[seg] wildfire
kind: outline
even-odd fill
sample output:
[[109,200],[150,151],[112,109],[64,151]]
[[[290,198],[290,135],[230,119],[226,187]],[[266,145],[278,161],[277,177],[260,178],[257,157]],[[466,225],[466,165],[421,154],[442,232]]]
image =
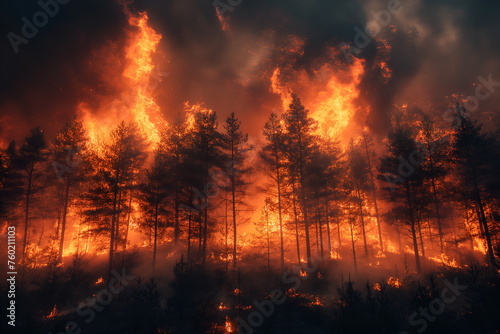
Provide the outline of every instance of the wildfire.
[[319,70],[315,71],[313,78],[304,71],[300,72],[295,75],[298,79],[296,83],[284,83],[282,69],[276,68],[271,77],[271,90],[281,96],[283,108],[286,110],[291,102],[291,93],[294,92],[298,94],[306,108],[310,110],[311,117],[318,121],[318,134],[327,136],[333,138],[339,138],[355,124],[353,120],[358,110],[356,100],[359,96],[360,92],[358,86],[364,73],[364,61],[356,58],[351,66],[345,70],[341,70],[328,64],[323,65]]
[[223,16],[223,13],[220,7],[217,7],[216,10],[216,15],[221,25],[221,29],[226,32],[230,30],[230,27],[227,18]]
[[57,308],[55,304],[52,310],[49,314],[50,315],[48,315],[43,318],[47,319],[50,319],[56,317],[60,315],[58,311],[57,312]]
[[129,14],[129,24],[135,31],[130,35],[128,45],[126,49],[126,65],[119,83],[122,93],[121,97],[107,102],[103,102],[98,110],[93,110],[84,104],[80,105],[78,113],[80,118],[84,120],[93,147],[99,147],[102,142],[119,122],[123,120],[136,122],[143,135],[149,142],[152,149],[159,140],[161,127],[167,125],[153,97],[151,81],[161,81],[152,57],[156,50],[162,36],[148,25],[148,17],[146,13],[142,13],[137,16]]
[[224,310],[228,310],[230,308],[228,307],[226,305],[225,306],[223,302],[221,302],[218,308],[218,309],[222,311]]
[[387,283],[391,286],[396,288],[400,288],[402,285],[402,284],[399,279],[400,278],[395,278],[392,276],[390,276],[387,281]]
[[228,316],[226,316],[225,321],[225,333],[230,334],[235,332],[233,325]]
[[457,268],[461,268],[461,267],[454,258],[449,258],[446,254],[442,253],[440,257],[427,257],[430,259],[434,261],[442,264],[446,266]]
[[104,282],[104,279],[102,277],[98,278],[98,280],[93,284],[96,286]]

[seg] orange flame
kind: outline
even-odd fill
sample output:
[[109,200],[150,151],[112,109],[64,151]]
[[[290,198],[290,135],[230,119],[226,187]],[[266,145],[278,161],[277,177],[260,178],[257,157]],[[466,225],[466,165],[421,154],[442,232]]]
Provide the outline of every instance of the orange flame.
[[123,71],[121,81],[122,93],[121,98],[111,101],[103,102],[99,110],[93,110],[82,103],[79,107],[78,115],[84,120],[92,146],[97,148],[113,129],[123,120],[136,122],[143,135],[149,142],[152,148],[159,142],[161,126],[167,125],[152,95],[151,80],[159,80],[154,72],[155,68],[152,56],[156,51],[162,36],[148,25],[148,15],[142,12],[137,16],[129,15],[129,25],[137,30],[130,36],[126,52],[126,65]]
[[318,134],[327,136],[333,138],[338,138],[348,131],[353,130],[353,126],[355,125],[354,118],[359,109],[356,102],[360,94],[359,85],[365,70],[365,61],[356,58],[349,68],[341,70],[325,63],[318,71],[315,71],[313,78],[304,71],[297,73],[298,82],[290,83],[284,83],[282,79],[282,69],[276,68],[271,77],[271,90],[280,95],[284,110],[288,109],[291,99],[291,93],[293,92],[298,94],[306,108],[310,110],[310,116],[318,122]]

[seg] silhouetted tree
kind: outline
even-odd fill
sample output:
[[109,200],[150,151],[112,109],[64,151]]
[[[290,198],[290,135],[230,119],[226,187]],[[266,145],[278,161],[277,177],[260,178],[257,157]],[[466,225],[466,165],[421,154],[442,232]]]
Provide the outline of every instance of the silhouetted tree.
[[59,239],[59,248],[58,261],[62,262],[67,221],[68,211],[74,196],[71,192],[89,177],[89,173],[87,145],[87,139],[84,127],[81,121],[74,120],[65,124],[63,129],[56,137],[53,142],[51,147],[52,155],[52,166],[60,182],[62,191],[61,208],[61,222],[60,231],[58,231]]
[[317,126],[316,122],[309,116],[309,112],[302,104],[298,96],[292,94],[292,100],[288,109],[283,116],[286,130],[285,141],[286,145],[288,174],[293,185],[293,191],[299,200],[303,223],[305,232],[307,261],[309,266],[311,262],[310,223],[309,218],[309,207],[308,203],[309,197],[307,185],[307,167],[311,160],[311,156],[316,148],[317,142],[314,132]]
[[41,178],[43,167],[40,165],[47,160],[47,146],[45,136],[42,130],[38,127],[30,131],[31,135],[25,139],[26,142],[22,146],[20,151],[22,160],[24,165],[25,177],[25,197],[24,220],[24,226],[23,241],[21,257],[21,263],[23,263],[24,265],[26,249],[28,244],[30,223],[30,212],[32,205],[33,195],[37,193],[42,188],[35,183]]
[[246,194],[246,189],[249,184],[245,179],[252,170],[247,164],[248,155],[249,151],[253,149],[253,145],[248,144],[248,135],[244,133],[240,130],[241,123],[232,112],[226,120],[225,128],[226,132],[224,136],[224,147],[226,151],[227,167],[227,172],[229,179],[229,183],[228,187],[231,195],[232,224],[233,230],[233,267],[236,267],[237,259],[237,218],[238,214],[237,210],[238,206],[244,205],[243,199]]
[[490,177],[498,173],[493,163],[495,151],[494,147],[495,139],[493,136],[482,132],[482,126],[460,111],[462,107],[457,105],[457,126],[455,127],[453,145],[453,158],[456,165],[460,171],[462,185],[465,190],[464,195],[470,198],[475,204],[478,214],[478,223],[481,228],[483,236],[486,242],[488,259],[493,267],[498,267],[495,257],[493,248],[491,231],[485,211],[485,190]]

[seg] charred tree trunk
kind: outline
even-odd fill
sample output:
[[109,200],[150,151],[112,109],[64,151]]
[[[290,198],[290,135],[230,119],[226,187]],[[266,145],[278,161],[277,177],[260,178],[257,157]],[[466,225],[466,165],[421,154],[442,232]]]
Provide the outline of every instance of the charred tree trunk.
[[60,241],[59,248],[58,263],[62,263],[63,252],[64,248],[64,243],[66,227],[67,215],[69,203],[70,180],[70,179],[69,175],[66,179],[65,189],[63,201],[63,210],[61,220],[61,226]]
[[159,205],[158,200],[155,206],[154,226],[153,249],[153,256],[152,269],[153,275],[155,272],[156,263],[157,251],[158,231],[158,223]]
[[376,220],[378,232],[380,247],[382,252],[384,252],[384,249],[382,233],[378,204],[376,189],[375,180],[372,169],[372,165],[367,141],[366,136],[363,136],[363,142],[365,147],[366,157],[367,155],[368,169],[370,178],[372,194],[374,204]]
[[23,244],[21,260],[21,264],[25,265],[24,264],[25,262],[25,258],[26,248],[28,243],[29,231],[29,213],[31,201],[31,195],[33,175],[35,165],[36,164],[32,163],[29,170],[28,177],[28,181],[26,193],[25,213],[24,226],[24,231]]
[[361,192],[358,186],[357,185],[357,189],[356,189],[358,197],[358,205],[360,221],[362,229],[363,243],[365,255],[368,259],[369,255],[367,241],[366,235],[366,231],[364,217],[362,196]]
[[417,239],[417,235],[415,218],[413,208],[413,202],[411,197],[411,193],[409,181],[407,181],[405,186],[406,190],[406,195],[407,203],[409,211],[410,226],[412,235],[413,245],[415,257],[416,269],[418,274],[422,273],[421,272],[420,258],[419,253],[419,249]]

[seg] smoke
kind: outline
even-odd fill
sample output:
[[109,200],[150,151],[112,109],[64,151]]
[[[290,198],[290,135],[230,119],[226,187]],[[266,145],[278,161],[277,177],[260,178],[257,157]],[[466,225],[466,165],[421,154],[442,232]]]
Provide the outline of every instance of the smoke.
[[[270,77],[274,68],[283,65],[303,70],[311,76],[315,76],[315,69],[326,61],[334,61],[344,66],[349,66],[341,54],[335,61],[329,58],[332,48],[338,48],[340,43],[353,44],[356,26],[362,30],[374,18],[372,12],[387,9],[388,1],[361,0],[345,2],[299,0],[245,1],[223,15],[230,30],[223,31],[211,1],[184,0],[180,1],[136,0],[128,4],[131,11],[148,11],[152,28],[163,35],[156,67],[171,74],[155,88],[156,100],[169,121],[183,110],[183,102],[203,103],[224,117],[234,111],[242,119],[244,129],[255,137],[271,111],[281,107],[280,97],[270,91]],[[118,87],[112,83],[123,70],[124,47],[130,27],[122,6],[114,1],[73,1],[59,7],[59,12],[26,44],[21,44],[16,55],[7,37],[8,32],[21,33],[22,17],[30,18],[41,8],[36,0],[19,2],[3,2],[1,6],[2,50],[2,79],[0,87],[0,136],[3,145],[9,139],[21,139],[30,128],[39,125],[50,131],[56,131],[73,116],[79,103],[96,104],[104,97],[119,95]],[[494,79],[499,77],[498,64],[500,45],[494,43],[500,31],[500,24],[495,16],[500,6],[497,1],[433,1],[401,0],[402,11],[392,16],[390,23],[358,56],[366,60],[366,71],[360,84],[361,94],[359,105],[369,111],[365,122],[380,137],[386,133],[394,104],[407,103],[442,114],[446,97],[456,93],[471,94],[478,76],[492,73]],[[303,41],[302,52],[291,58],[287,55],[293,37]],[[383,60],[392,72],[391,78],[387,79],[379,65]],[[499,98],[487,100],[480,109],[485,111],[497,103]]]

